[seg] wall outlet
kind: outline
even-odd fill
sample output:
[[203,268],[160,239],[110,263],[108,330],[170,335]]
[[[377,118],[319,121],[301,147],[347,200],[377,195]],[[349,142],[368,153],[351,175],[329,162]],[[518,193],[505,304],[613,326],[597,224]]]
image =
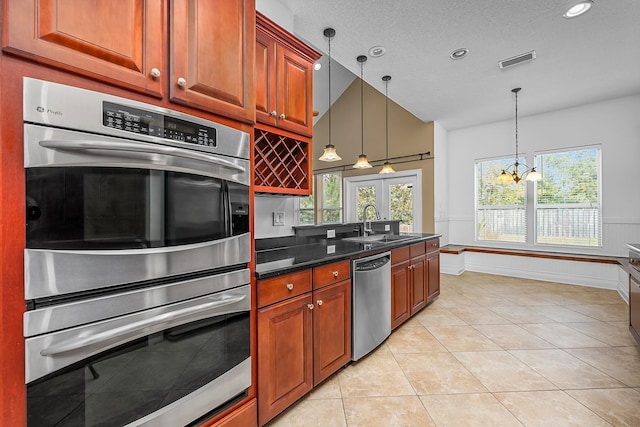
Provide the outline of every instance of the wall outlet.
[[335,230],[331,229],[327,230],[327,238],[335,238]]
[[276,226],[284,226],[285,224],[285,213],[283,212],[273,212],[273,225]]
[[335,245],[327,245],[327,254],[334,254],[335,252]]
[[384,231],[390,231],[390,226],[389,224],[385,224],[384,229]]

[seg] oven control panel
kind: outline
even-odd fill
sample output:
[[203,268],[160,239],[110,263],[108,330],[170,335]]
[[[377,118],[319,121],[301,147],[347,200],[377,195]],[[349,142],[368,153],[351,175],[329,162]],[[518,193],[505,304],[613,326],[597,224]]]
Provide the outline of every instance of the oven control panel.
[[107,127],[121,130],[133,133],[140,134],[204,146],[217,147],[217,138],[216,129],[188,121],[169,116],[110,102],[103,101],[103,125]]

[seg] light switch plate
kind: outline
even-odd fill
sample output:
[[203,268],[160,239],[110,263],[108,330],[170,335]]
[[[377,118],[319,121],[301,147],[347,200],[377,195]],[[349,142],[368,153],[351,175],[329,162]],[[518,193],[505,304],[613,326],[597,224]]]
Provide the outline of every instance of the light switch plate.
[[273,225],[276,226],[284,226],[285,224],[285,213],[283,212],[273,212]]
[[327,230],[327,238],[335,238],[335,230],[331,229]]
[[386,232],[387,231],[390,231],[390,226],[389,224],[385,224],[384,228]]

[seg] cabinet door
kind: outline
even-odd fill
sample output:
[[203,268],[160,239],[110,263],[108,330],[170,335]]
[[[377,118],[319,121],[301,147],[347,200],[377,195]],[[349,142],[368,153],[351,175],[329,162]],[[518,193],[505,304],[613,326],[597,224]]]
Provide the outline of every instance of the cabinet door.
[[314,386],[318,384],[349,362],[351,358],[351,280],[345,280],[313,292],[313,299],[315,306],[313,311],[314,337]]
[[410,301],[409,274],[409,261],[405,261],[392,266],[391,273],[392,277],[391,284],[392,288],[391,293],[391,326],[393,330],[400,325],[410,317]]
[[277,62],[276,74],[277,78],[277,126],[304,135],[311,136],[312,132],[312,77],[313,65],[309,60],[291,50],[279,45],[276,50]]
[[77,0],[6,0],[4,4],[4,31],[3,46],[4,50],[50,65],[123,87],[159,97],[163,96],[163,76],[153,77],[152,72],[164,73],[164,25],[166,21],[164,2],[153,0],[130,0],[117,2]]
[[427,305],[427,282],[428,278],[427,276],[426,259],[424,255],[411,259],[410,271],[411,305],[410,315],[412,316]]
[[198,108],[249,123],[255,122],[254,60],[255,38],[255,13],[254,0],[172,0],[171,7],[172,16],[170,30],[171,50],[170,95],[172,101]]
[[640,280],[635,278],[633,272],[629,277],[629,314],[630,330],[635,339],[640,343]]
[[258,28],[256,32],[255,62],[256,100],[256,120],[268,124],[275,126],[277,114],[276,109],[276,89],[275,52],[276,48],[274,39]]
[[287,300],[283,302],[258,310],[258,404],[259,424],[262,425],[286,408],[313,387],[312,320],[312,293],[307,293]]
[[439,252],[434,252],[427,255],[427,302],[430,302],[436,298],[440,293],[440,281]]

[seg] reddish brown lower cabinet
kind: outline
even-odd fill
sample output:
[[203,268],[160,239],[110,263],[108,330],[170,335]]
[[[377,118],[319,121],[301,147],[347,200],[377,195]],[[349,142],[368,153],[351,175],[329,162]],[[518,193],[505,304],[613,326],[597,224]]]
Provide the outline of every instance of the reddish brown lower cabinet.
[[632,270],[629,276],[629,329],[634,338],[640,343],[640,275],[634,267],[630,267]]
[[439,238],[399,248],[392,250],[391,305],[391,324],[392,330],[396,328],[422,309],[439,295],[440,291],[439,266]]
[[[262,426],[351,360],[351,286],[349,260],[326,265],[309,270],[300,271],[257,281],[258,307],[258,423]],[[304,294],[294,294],[304,289],[309,289]],[[280,288],[292,293],[288,297]],[[281,295],[279,301],[273,301],[277,295]]]
[[314,386],[320,383],[351,360],[351,283],[349,279],[323,288],[313,291],[313,298],[315,305],[313,312],[314,360]]
[[[392,329],[394,329],[410,318],[410,299],[409,276],[409,272],[408,268],[410,264],[408,260],[392,263],[391,272],[391,284],[392,288],[391,293],[392,302],[391,315]],[[392,251],[392,260],[393,258],[393,254],[396,250]]]
[[213,427],[257,427],[257,404],[256,399],[253,399],[222,419],[211,425]]
[[258,310],[258,415],[261,426],[313,388],[313,374],[312,297],[311,293],[307,293]]
[[427,265],[427,303],[429,303],[435,299],[440,293],[440,267],[439,263],[440,259],[440,255],[439,250],[435,250],[435,251],[427,253],[426,259]]

